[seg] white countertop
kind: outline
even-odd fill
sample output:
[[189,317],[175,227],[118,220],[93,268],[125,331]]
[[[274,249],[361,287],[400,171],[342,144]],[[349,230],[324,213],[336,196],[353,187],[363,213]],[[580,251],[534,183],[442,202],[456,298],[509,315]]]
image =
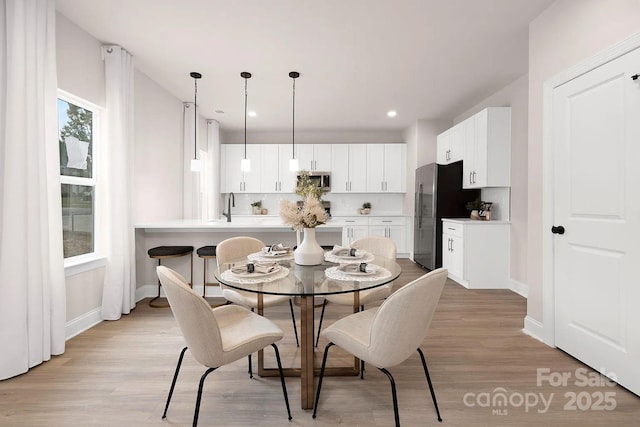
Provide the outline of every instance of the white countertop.
[[469,218],[442,218],[443,223],[445,221],[461,224],[478,225],[509,225],[511,221],[493,220],[488,221],[482,220],[473,220]]
[[[211,221],[187,219],[161,221],[141,223],[135,225],[135,229],[143,229],[146,231],[200,231],[217,232],[238,231],[273,232],[284,231],[291,232],[292,228],[288,225],[283,224],[279,216],[258,215],[246,216],[237,215],[239,216],[232,216],[232,221],[227,223],[226,218]],[[342,227],[338,225],[333,226],[329,223],[316,227],[317,231],[322,232],[341,232]]]

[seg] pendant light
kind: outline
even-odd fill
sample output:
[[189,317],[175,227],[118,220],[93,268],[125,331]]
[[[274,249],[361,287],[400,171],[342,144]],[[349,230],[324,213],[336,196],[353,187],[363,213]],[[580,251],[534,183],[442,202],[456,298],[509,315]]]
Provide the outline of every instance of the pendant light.
[[293,86],[292,97],[293,101],[292,106],[292,157],[289,162],[289,171],[295,172],[299,170],[299,165],[298,160],[295,155],[295,79],[299,77],[300,73],[295,71],[289,72],[289,77],[291,77],[293,81]]
[[244,155],[241,161],[241,171],[246,172],[250,171],[251,167],[250,164],[250,159],[246,158],[247,144],[247,83],[248,79],[252,77],[251,73],[247,72],[241,72],[241,77],[245,79],[245,96],[244,119]]
[[201,172],[201,162],[197,158],[197,81],[203,76],[197,72],[191,72],[190,75],[194,80],[194,127],[193,131],[194,135],[194,157],[191,161],[190,169],[194,172]]

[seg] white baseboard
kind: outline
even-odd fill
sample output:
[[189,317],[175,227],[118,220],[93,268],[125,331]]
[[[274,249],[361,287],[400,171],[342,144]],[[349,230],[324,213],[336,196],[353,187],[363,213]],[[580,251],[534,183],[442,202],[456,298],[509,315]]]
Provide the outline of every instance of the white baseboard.
[[65,340],[68,340],[102,322],[101,306],[94,309],[80,316],[73,319],[66,323],[65,328]]
[[[145,298],[151,298],[157,296],[157,283],[152,285],[145,285],[136,288],[135,294],[136,302],[138,302]],[[164,296],[164,294],[161,289],[161,296]]]
[[528,298],[528,292],[529,290],[528,285],[525,284],[520,282],[513,279],[509,279],[509,289],[525,298]]
[[524,320],[524,325],[523,332],[528,335],[546,344],[543,338],[541,338],[545,336],[543,324],[529,316],[526,316]]

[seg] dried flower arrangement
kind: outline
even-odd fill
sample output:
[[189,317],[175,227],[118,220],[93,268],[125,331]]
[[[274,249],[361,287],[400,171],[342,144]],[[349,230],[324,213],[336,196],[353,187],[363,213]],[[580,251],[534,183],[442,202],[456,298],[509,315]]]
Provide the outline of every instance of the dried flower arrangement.
[[319,187],[311,180],[309,172],[305,170],[298,171],[298,181],[295,192],[296,194],[305,198],[308,196],[311,196],[319,200],[324,193],[324,191]]
[[328,218],[327,214],[319,199],[311,195],[307,195],[301,208],[299,208],[295,202],[284,200],[280,201],[280,215],[284,223],[291,226],[295,230],[301,230],[305,228],[314,228],[319,225],[325,224]]

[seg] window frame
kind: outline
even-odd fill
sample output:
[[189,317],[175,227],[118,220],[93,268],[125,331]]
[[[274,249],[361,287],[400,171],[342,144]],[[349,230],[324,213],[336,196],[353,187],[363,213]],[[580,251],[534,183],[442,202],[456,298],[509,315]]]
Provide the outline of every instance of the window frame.
[[[106,265],[106,257],[102,249],[101,222],[101,214],[102,198],[100,184],[100,172],[104,166],[101,162],[103,158],[101,150],[102,137],[103,133],[102,120],[104,113],[104,108],[63,90],[58,88],[56,101],[61,100],[92,112],[92,178],[70,176],[59,173],[60,185],[60,192],[63,184],[71,185],[86,186],[93,188],[93,251],[88,253],[64,258],[65,273],[66,277]],[[60,130],[58,121],[58,140]]]

